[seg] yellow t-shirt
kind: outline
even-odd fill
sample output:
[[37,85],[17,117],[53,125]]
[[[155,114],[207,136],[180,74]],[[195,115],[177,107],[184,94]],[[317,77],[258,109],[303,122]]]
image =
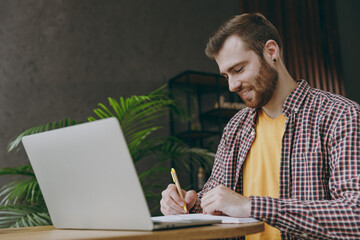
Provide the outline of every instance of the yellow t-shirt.
[[[270,118],[263,110],[260,109],[256,123],[256,136],[245,162],[243,166],[243,192],[244,196],[268,196],[278,198],[279,196],[279,176],[281,152],[281,144],[285,126],[286,118],[283,114],[274,119]],[[264,232],[246,236],[246,240],[253,240],[264,239],[268,240],[277,239],[281,239],[280,232],[279,230],[266,224]]]

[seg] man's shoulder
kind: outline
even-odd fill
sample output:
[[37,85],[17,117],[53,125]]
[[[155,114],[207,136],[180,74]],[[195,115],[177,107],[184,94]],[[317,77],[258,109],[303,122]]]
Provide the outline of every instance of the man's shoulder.
[[306,103],[307,102],[306,106],[313,108],[317,108],[326,111],[355,111],[359,112],[360,109],[360,105],[354,101],[347,98],[343,96],[322,90],[314,88],[310,88],[309,92]]

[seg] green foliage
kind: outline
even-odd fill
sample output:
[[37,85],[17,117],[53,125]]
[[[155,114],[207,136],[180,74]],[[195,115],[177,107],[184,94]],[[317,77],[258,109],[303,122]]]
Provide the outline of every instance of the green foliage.
[[0,169],[0,175],[17,175],[24,176],[27,178],[11,182],[0,189],[0,199],[2,199],[0,203],[0,228],[9,227],[26,227],[44,225],[49,225],[52,223],[49,215],[41,192],[33,171],[30,165],[26,165],[18,168],[6,168]]
[[0,195],[3,199],[0,203],[0,205],[15,205],[20,201],[21,203],[24,199],[27,203],[33,204],[40,201],[38,200],[42,197],[40,192],[38,182],[33,177],[32,179],[28,179],[24,180],[14,181],[4,186],[0,191]]
[[[184,166],[190,170],[190,160],[193,167],[201,166],[207,169],[211,167],[214,158],[214,154],[210,153],[206,150],[197,148],[190,148],[180,140],[174,137],[168,137],[154,136],[153,133],[162,128],[156,122],[173,110],[181,119],[190,119],[186,113],[174,100],[170,98],[168,93],[164,90],[165,86],[147,95],[137,96],[132,96],[128,98],[121,97],[117,100],[113,98],[108,98],[108,106],[100,102],[94,112],[94,116],[89,117],[87,121],[94,121],[105,118],[114,117],[118,119],[121,126],[133,160],[136,164],[140,161],[151,161],[153,165],[139,173],[139,179],[142,184],[148,202],[154,203],[151,210],[157,211],[160,197],[160,191],[164,186],[154,184],[151,178],[158,178],[161,174],[165,174],[169,175],[169,168],[166,167],[169,160],[176,164]],[[0,169],[0,175],[19,175],[24,176],[28,179],[22,180],[17,180],[8,184],[0,189],[0,227],[13,227],[46,225],[51,224],[51,220],[47,211],[45,203],[33,171],[30,165],[17,168],[6,168]],[[33,134],[77,124],[77,122],[67,119],[64,121],[59,121],[31,128],[25,131],[11,141],[8,146],[9,152],[19,149],[22,137]]]
[[14,150],[18,150],[23,136],[30,135],[46,131],[51,130],[58,129],[56,128],[61,128],[77,124],[77,122],[75,121],[71,121],[68,117],[67,119],[58,121],[58,122],[47,123],[47,124],[30,128],[25,131],[18,136],[11,140],[7,148],[8,152],[10,152]]
[[46,208],[43,207],[46,205],[40,206],[17,205],[15,206],[0,206],[0,229],[5,227],[9,228],[20,227],[28,227],[46,225],[51,225],[51,220],[49,214]]
[[35,176],[31,166],[30,165],[26,165],[18,168],[2,168],[0,171],[0,175],[20,175],[36,177]]
[[144,142],[150,134],[161,128],[160,126],[154,126],[154,120],[158,119],[168,114],[169,109],[176,110],[177,113],[184,117],[185,116],[184,111],[179,108],[173,100],[169,98],[168,94],[164,91],[163,87],[147,95],[141,96],[133,96],[126,99],[120,97],[119,102],[112,98],[108,98],[110,108],[101,103],[97,105],[100,106],[93,110],[97,117],[89,117],[88,120],[91,121],[112,117],[116,117],[119,121],[128,145],[129,150],[133,158],[134,162],[136,162],[149,152],[149,145]]

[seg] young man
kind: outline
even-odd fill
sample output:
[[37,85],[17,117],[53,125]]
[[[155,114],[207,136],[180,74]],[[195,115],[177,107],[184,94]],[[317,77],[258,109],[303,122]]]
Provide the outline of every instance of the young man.
[[[244,14],[233,18],[220,27],[210,39],[206,48],[206,55],[216,60],[222,75],[227,79],[230,91],[235,92],[241,97],[248,107],[237,113],[226,126],[218,148],[211,176],[201,192],[184,191],[185,201],[191,212],[202,212],[210,214],[222,214],[237,217],[253,217],[267,223],[265,232],[246,237],[260,239],[308,239],[360,239],[360,108],[358,104],[338,95],[311,88],[305,80],[294,81],[286,69],[282,55],[282,44],[278,33],[274,26],[260,14]],[[184,213],[182,201],[174,185],[170,184],[162,193],[161,210],[164,215]]]

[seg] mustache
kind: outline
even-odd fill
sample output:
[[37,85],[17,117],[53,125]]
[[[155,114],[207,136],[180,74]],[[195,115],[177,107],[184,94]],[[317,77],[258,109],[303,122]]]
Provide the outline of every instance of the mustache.
[[244,84],[246,85],[241,84],[241,86],[239,86],[236,90],[237,93],[241,93],[243,92],[252,90],[252,89],[255,87],[249,84]]

